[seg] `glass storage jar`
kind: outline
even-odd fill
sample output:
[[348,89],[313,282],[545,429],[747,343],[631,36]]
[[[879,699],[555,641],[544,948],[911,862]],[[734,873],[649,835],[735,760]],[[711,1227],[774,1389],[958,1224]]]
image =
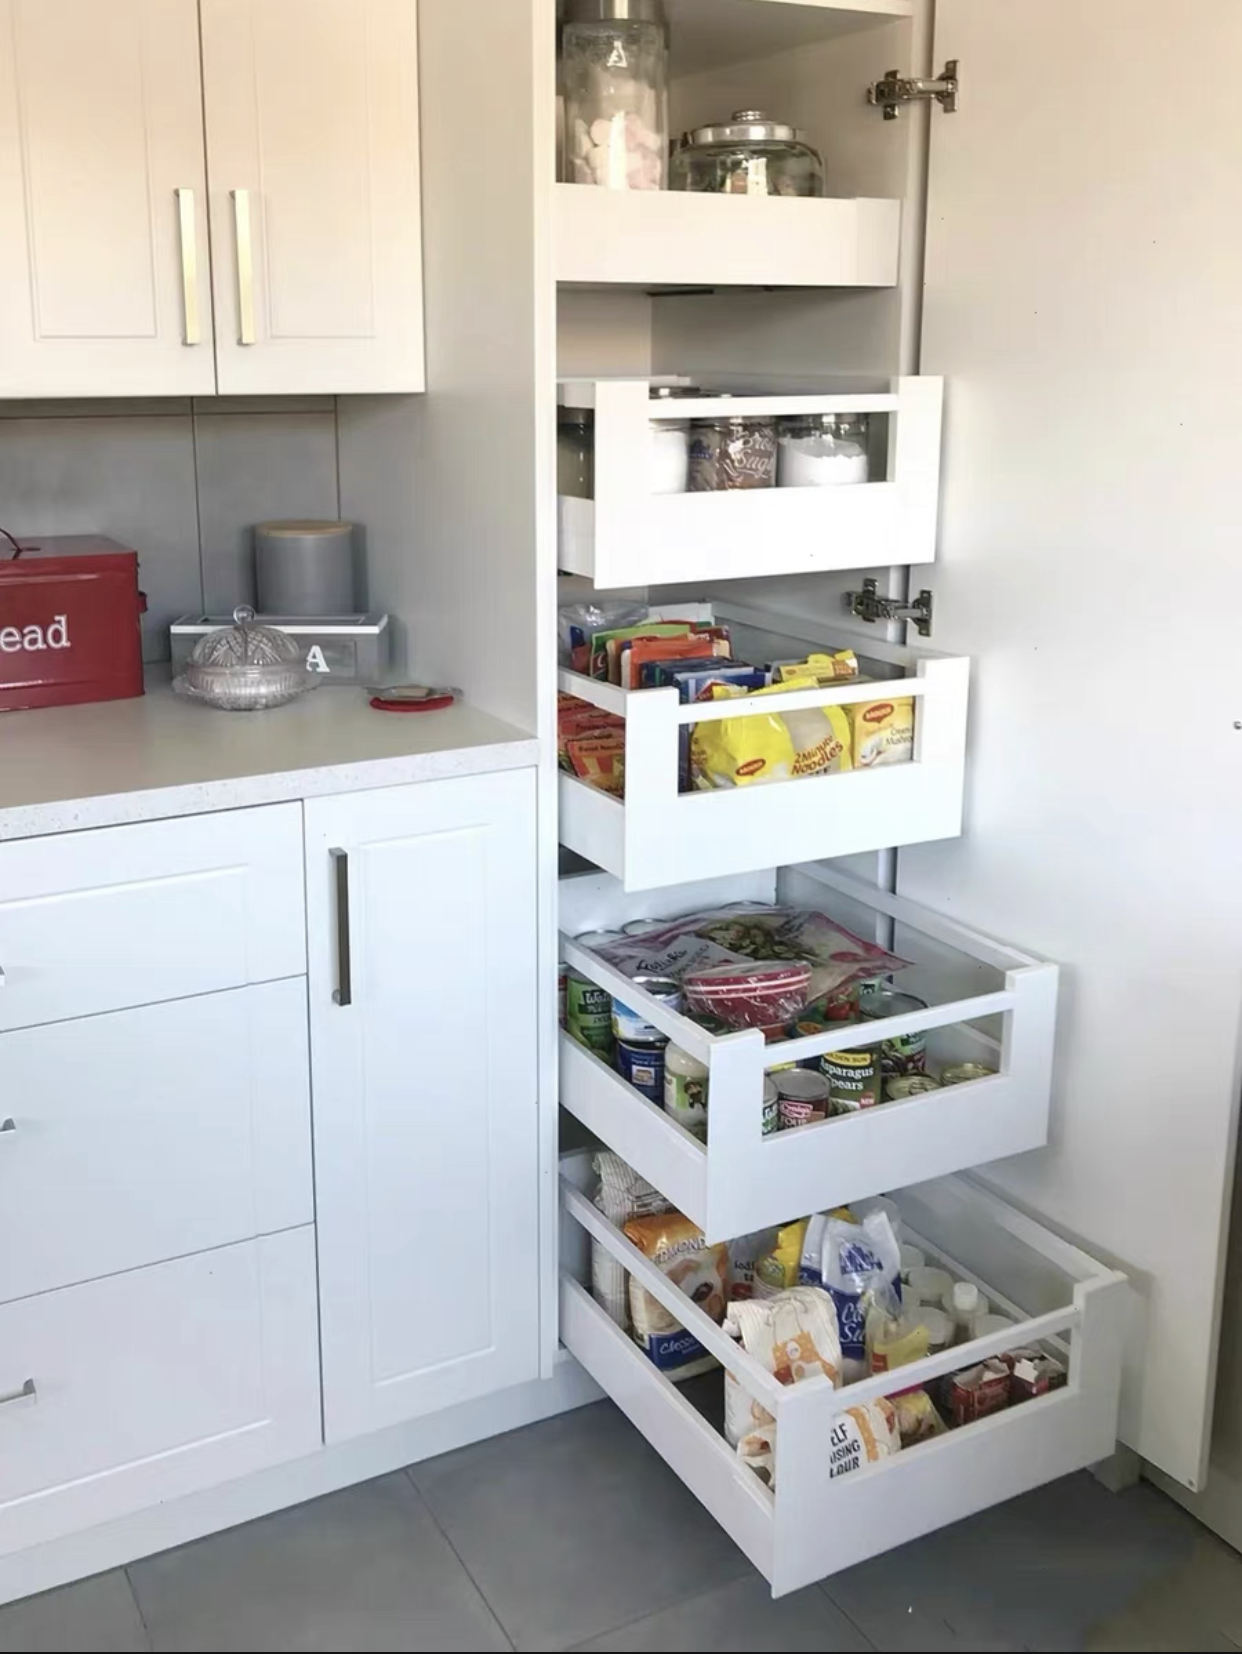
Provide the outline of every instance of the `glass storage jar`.
[[778,423],[778,484],[782,487],[803,487],[866,483],[870,480],[868,415],[846,413],[787,417]]
[[[652,494],[669,494],[685,492],[688,488],[691,421],[687,418],[674,420],[664,419],[652,421],[650,425],[650,485]],[[675,400],[694,397],[700,394],[696,386],[658,386],[651,392],[651,400],[667,404]]]
[[684,191],[816,198],[824,194],[823,166],[819,153],[805,142],[804,134],[793,127],[771,120],[763,110],[738,110],[728,122],[698,128],[686,134],[674,152],[671,164],[671,188]]
[[691,432],[688,492],[770,488],[776,484],[777,454],[776,423],[775,418],[731,416],[693,421]]
[[558,411],[558,494],[589,499],[594,497],[594,417],[592,411],[562,407]]
[[567,0],[561,47],[561,71],[565,108],[565,168],[569,181],[618,189],[662,189],[666,184],[668,135],[667,104],[668,35],[663,0]]

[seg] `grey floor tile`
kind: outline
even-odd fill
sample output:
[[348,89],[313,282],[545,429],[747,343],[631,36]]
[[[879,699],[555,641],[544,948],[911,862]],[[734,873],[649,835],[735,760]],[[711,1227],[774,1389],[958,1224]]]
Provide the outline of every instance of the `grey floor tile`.
[[516,1646],[524,1650],[568,1648],[753,1572],[749,1564],[639,1434],[610,1403],[601,1403],[413,1468],[411,1475]]
[[132,1566],[129,1574],[156,1651],[300,1650],[504,1650],[508,1642],[405,1474],[399,1473],[229,1531]]
[[719,1654],[775,1654],[795,1648],[802,1654],[835,1654],[839,1651],[868,1651],[871,1645],[823,1593],[813,1588],[773,1602],[766,1581],[753,1574],[581,1645],[580,1649],[597,1654],[622,1654],[626,1651],[666,1651],[671,1654],[693,1654],[696,1650]]
[[1094,1629],[1120,1613],[1152,1582],[1168,1576],[1193,1553],[1198,1529],[1191,1519],[1147,1485],[1116,1496],[1085,1474],[1037,1491],[868,1562],[825,1583],[825,1589],[872,1641],[884,1648],[897,1632],[893,1617],[897,1606],[930,1625],[945,1624],[961,1643],[1022,1645],[1041,1650],[1081,1649]]
[[147,1650],[151,1647],[125,1573],[118,1570],[0,1608],[0,1652],[50,1654],[57,1650],[75,1654],[118,1654]]

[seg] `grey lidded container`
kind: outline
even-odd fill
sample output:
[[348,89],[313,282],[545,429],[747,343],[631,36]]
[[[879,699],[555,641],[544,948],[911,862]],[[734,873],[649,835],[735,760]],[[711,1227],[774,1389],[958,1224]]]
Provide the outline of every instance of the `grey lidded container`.
[[255,526],[254,543],[257,607],[260,613],[302,617],[321,617],[348,614],[355,610],[355,557],[353,524],[344,522],[308,520],[267,522]]

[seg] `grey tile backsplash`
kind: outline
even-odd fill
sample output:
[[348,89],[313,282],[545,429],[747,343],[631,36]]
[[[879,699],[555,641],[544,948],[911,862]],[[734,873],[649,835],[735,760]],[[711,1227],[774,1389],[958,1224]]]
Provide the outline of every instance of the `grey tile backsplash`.
[[197,609],[226,611],[252,598],[251,525],[272,517],[339,517],[335,402],[331,397],[278,399],[62,403],[0,403],[0,524],[19,536],[102,532],[138,551],[149,610],[144,626],[144,655],[149,662],[169,658],[168,626],[178,615]]

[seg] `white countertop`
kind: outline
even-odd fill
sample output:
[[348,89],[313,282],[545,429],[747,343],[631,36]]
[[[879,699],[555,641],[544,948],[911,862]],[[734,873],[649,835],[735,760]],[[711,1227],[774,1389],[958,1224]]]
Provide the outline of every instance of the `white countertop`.
[[322,688],[290,706],[259,714],[224,714],[183,700],[172,692],[167,668],[148,672],[147,694],[139,699],[0,715],[0,841],[529,766],[538,761],[538,743],[518,730],[464,704],[429,714],[384,714],[371,710],[362,689]]

